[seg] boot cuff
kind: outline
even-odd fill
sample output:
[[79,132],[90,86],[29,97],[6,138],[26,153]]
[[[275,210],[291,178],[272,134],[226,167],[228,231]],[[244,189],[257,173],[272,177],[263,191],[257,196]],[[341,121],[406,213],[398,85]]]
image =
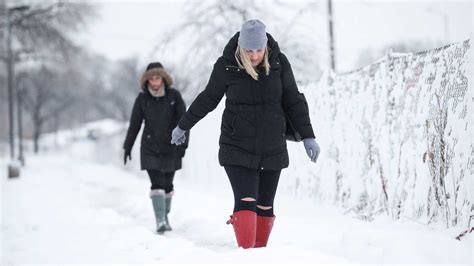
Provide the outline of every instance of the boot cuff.
[[161,195],[165,196],[163,195],[165,195],[165,190],[161,189],[153,189],[155,190],[151,190],[150,193],[150,197]]
[[174,190],[170,192],[165,194],[165,197],[169,198],[173,196],[174,194]]

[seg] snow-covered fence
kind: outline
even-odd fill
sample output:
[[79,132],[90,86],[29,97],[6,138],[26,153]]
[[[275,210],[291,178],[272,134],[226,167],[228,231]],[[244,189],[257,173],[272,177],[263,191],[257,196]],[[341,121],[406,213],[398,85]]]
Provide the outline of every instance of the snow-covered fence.
[[416,54],[394,55],[389,53],[386,57],[366,67],[344,74],[325,74],[317,86],[303,87],[310,105],[312,120],[323,151],[318,168],[309,176],[318,181],[296,180],[300,183],[315,184],[310,189],[325,198],[330,199],[365,218],[371,219],[375,214],[386,213],[396,219],[410,218],[427,223],[442,222],[448,227],[458,225],[467,225],[474,210],[472,197],[474,170],[474,105],[473,70],[471,40]]

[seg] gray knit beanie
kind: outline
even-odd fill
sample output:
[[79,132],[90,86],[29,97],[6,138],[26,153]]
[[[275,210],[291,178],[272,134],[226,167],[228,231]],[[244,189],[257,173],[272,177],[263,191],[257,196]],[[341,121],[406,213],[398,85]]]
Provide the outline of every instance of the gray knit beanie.
[[242,48],[253,49],[257,49],[266,47],[268,39],[266,35],[265,24],[259,20],[255,19],[254,20],[250,20],[244,23],[240,32],[238,43]]

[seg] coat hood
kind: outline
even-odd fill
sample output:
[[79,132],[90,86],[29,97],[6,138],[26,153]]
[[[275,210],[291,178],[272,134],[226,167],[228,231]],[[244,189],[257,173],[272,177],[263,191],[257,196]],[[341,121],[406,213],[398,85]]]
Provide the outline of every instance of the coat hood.
[[172,83],[172,79],[171,77],[166,71],[163,67],[156,67],[148,69],[144,72],[140,79],[140,88],[145,91],[146,87],[145,85],[147,81],[151,76],[156,75],[161,76],[163,79],[165,83],[165,87],[171,87]]

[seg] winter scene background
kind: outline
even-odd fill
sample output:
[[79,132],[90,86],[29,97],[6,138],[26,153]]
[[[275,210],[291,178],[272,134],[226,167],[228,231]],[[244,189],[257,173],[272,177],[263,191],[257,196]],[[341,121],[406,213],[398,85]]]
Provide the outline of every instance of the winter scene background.
[[[333,0],[309,1],[226,1],[130,1],[0,0],[1,51],[0,78],[0,170],[1,202],[0,265],[51,264],[276,264],[424,264],[473,265],[474,189],[474,71],[472,37],[474,26],[472,1]],[[232,191],[224,170],[218,163],[217,155],[223,102],[192,129],[189,148],[183,161],[183,169],[176,172],[174,201],[170,217],[174,230],[162,236],[155,233],[153,211],[149,197],[150,181],[139,165],[139,140],[134,145],[131,164],[123,165],[123,144],[134,99],[139,91],[139,78],[149,62],[160,61],[172,76],[188,107],[207,82],[214,62],[222,53],[224,46],[245,20],[254,18],[262,20],[291,62],[299,87],[308,101],[311,121],[322,152],[316,164],[310,162],[301,143],[288,142],[290,166],[282,172],[275,203],[275,225],[267,248],[243,250],[237,247],[232,227],[225,224],[233,207]]]

